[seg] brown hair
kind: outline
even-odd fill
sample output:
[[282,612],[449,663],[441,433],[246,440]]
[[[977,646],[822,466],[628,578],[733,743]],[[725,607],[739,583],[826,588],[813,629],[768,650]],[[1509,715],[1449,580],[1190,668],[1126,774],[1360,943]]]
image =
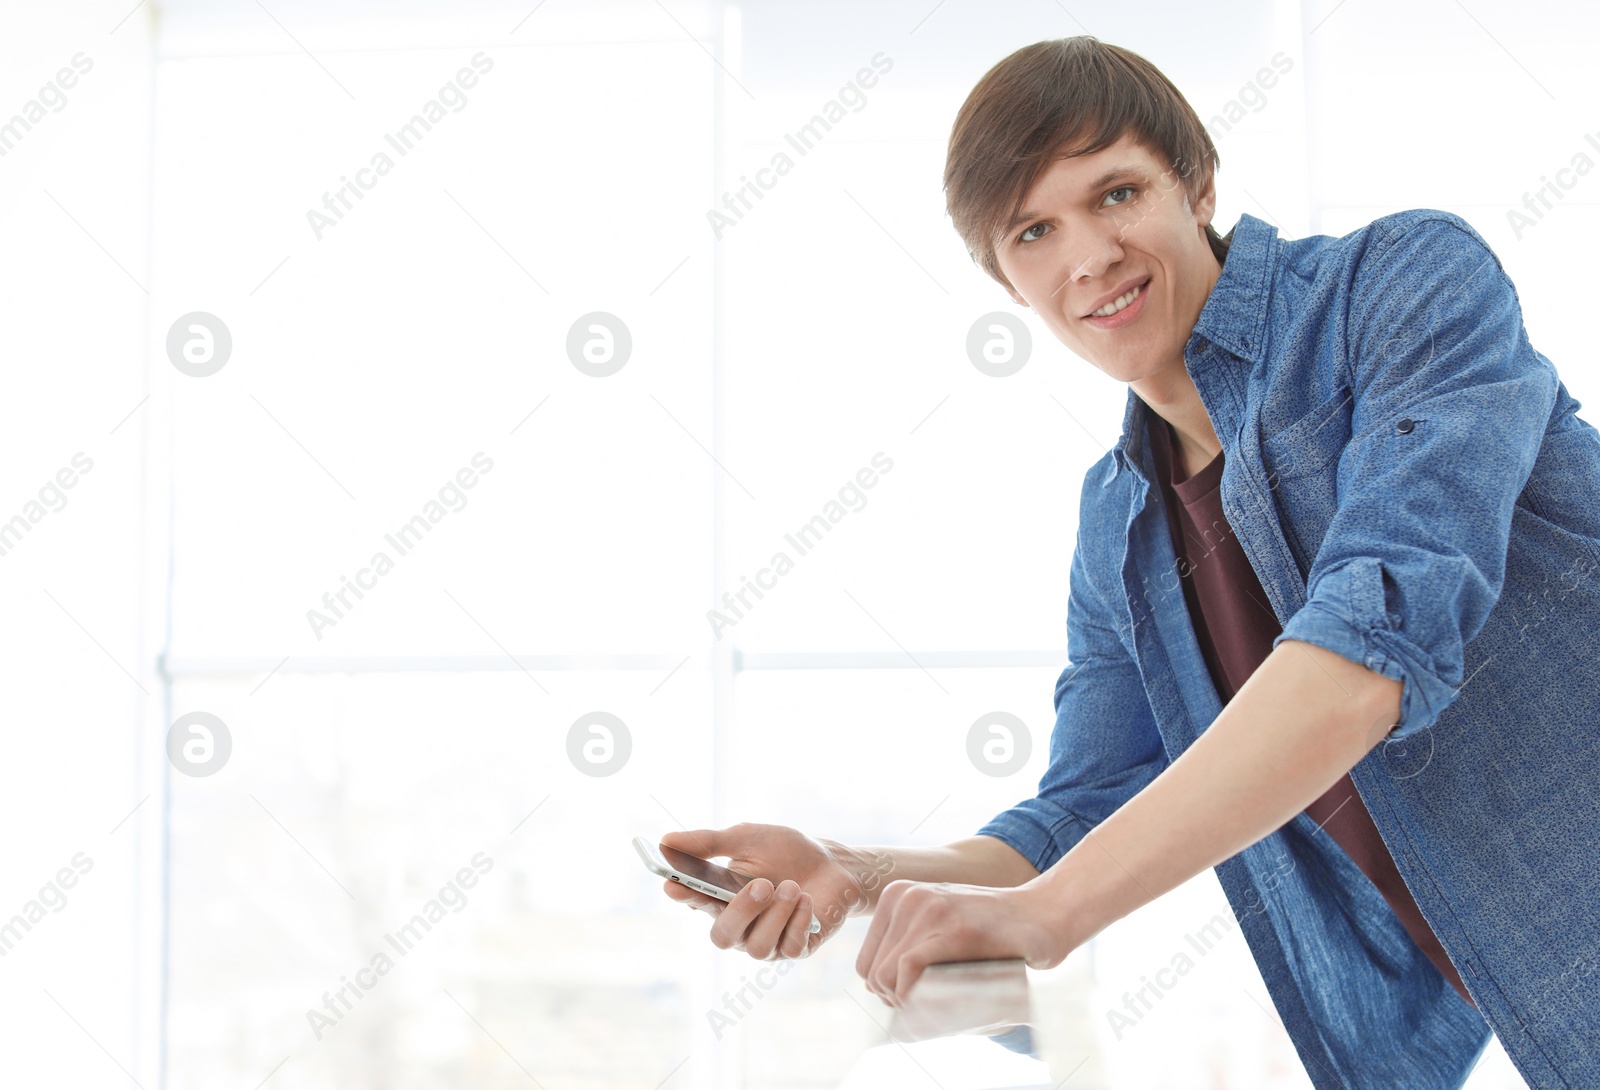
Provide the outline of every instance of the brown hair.
[[[988,71],[970,93],[956,117],[949,142],[944,178],[948,214],[972,257],[993,279],[1010,288],[996,260],[996,248],[1033,183],[1054,159],[1093,153],[1128,135],[1173,166],[1182,178],[1191,203],[1221,164],[1212,139],[1187,100],[1161,72],[1141,56],[1088,35],[1036,42],[1011,54]],[[1228,243],[1208,223],[1205,234],[1220,265],[1225,259]]]

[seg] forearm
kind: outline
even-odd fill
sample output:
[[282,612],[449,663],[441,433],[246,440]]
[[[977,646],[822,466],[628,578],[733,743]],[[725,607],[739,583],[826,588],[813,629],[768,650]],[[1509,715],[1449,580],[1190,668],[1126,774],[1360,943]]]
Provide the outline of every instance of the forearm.
[[[904,879],[921,882],[947,882],[998,887],[1015,887],[1038,877],[1037,869],[1011,846],[993,836],[975,836],[939,846],[925,847],[858,847],[849,849],[855,861],[851,866],[863,888],[864,905],[851,914],[869,914],[875,910],[879,895],[888,882]],[[872,874],[874,878],[862,882],[861,874]]]
[[1399,720],[1400,684],[1316,645],[1287,639],[1276,647],[1206,731],[1158,777],[1109,816],[1044,874],[1029,884],[1046,916],[1054,920],[1073,948],[1117,920],[1235,854],[1284,825],[1347,773]]

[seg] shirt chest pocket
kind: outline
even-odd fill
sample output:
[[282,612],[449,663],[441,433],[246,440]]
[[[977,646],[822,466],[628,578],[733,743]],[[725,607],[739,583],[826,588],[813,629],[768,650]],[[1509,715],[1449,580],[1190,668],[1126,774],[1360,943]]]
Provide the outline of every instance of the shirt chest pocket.
[[1340,387],[1330,396],[1297,420],[1263,439],[1261,449],[1270,482],[1296,480],[1321,471],[1337,458],[1350,438],[1353,395],[1349,389]]
[[1299,566],[1303,578],[1309,576],[1310,567],[1337,509],[1337,461],[1350,439],[1353,395],[1343,386],[1304,415],[1262,441],[1261,453],[1283,536]]

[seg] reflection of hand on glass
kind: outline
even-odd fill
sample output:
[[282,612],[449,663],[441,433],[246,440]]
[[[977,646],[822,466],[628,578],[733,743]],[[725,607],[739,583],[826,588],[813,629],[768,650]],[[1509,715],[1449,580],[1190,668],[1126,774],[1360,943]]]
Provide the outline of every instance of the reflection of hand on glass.
[[[933,965],[922,974],[903,1006],[895,1011],[889,1031],[892,1040],[908,1042],[958,1034],[986,1035],[1009,1047],[1018,1030],[1027,1031],[1031,1021],[1028,982],[1023,960],[1007,959]],[[1030,1034],[1023,1031],[1015,1051],[1030,1052]]]
[[1031,1024],[1011,1026],[1002,1032],[988,1034],[991,1040],[1013,1052],[1028,1056],[1038,1056]]

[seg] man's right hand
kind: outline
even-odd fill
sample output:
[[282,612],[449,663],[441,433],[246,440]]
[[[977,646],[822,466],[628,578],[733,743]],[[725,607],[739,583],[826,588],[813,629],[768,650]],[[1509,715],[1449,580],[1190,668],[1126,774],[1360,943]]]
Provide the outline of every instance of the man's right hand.
[[[662,885],[667,896],[712,915],[711,942],[721,949],[741,949],[757,960],[793,959],[809,955],[837,931],[847,917],[868,913],[894,864],[886,854],[859,851],[833,841],[813,839],[791,827],[744,823],[720,830],[671,831],[660,837],[663,845],[707,859],[727,858],[727,867],[756,877],[726,903],[669,880]],[[808,933],[813,914],[822,922],[819,934]]]

